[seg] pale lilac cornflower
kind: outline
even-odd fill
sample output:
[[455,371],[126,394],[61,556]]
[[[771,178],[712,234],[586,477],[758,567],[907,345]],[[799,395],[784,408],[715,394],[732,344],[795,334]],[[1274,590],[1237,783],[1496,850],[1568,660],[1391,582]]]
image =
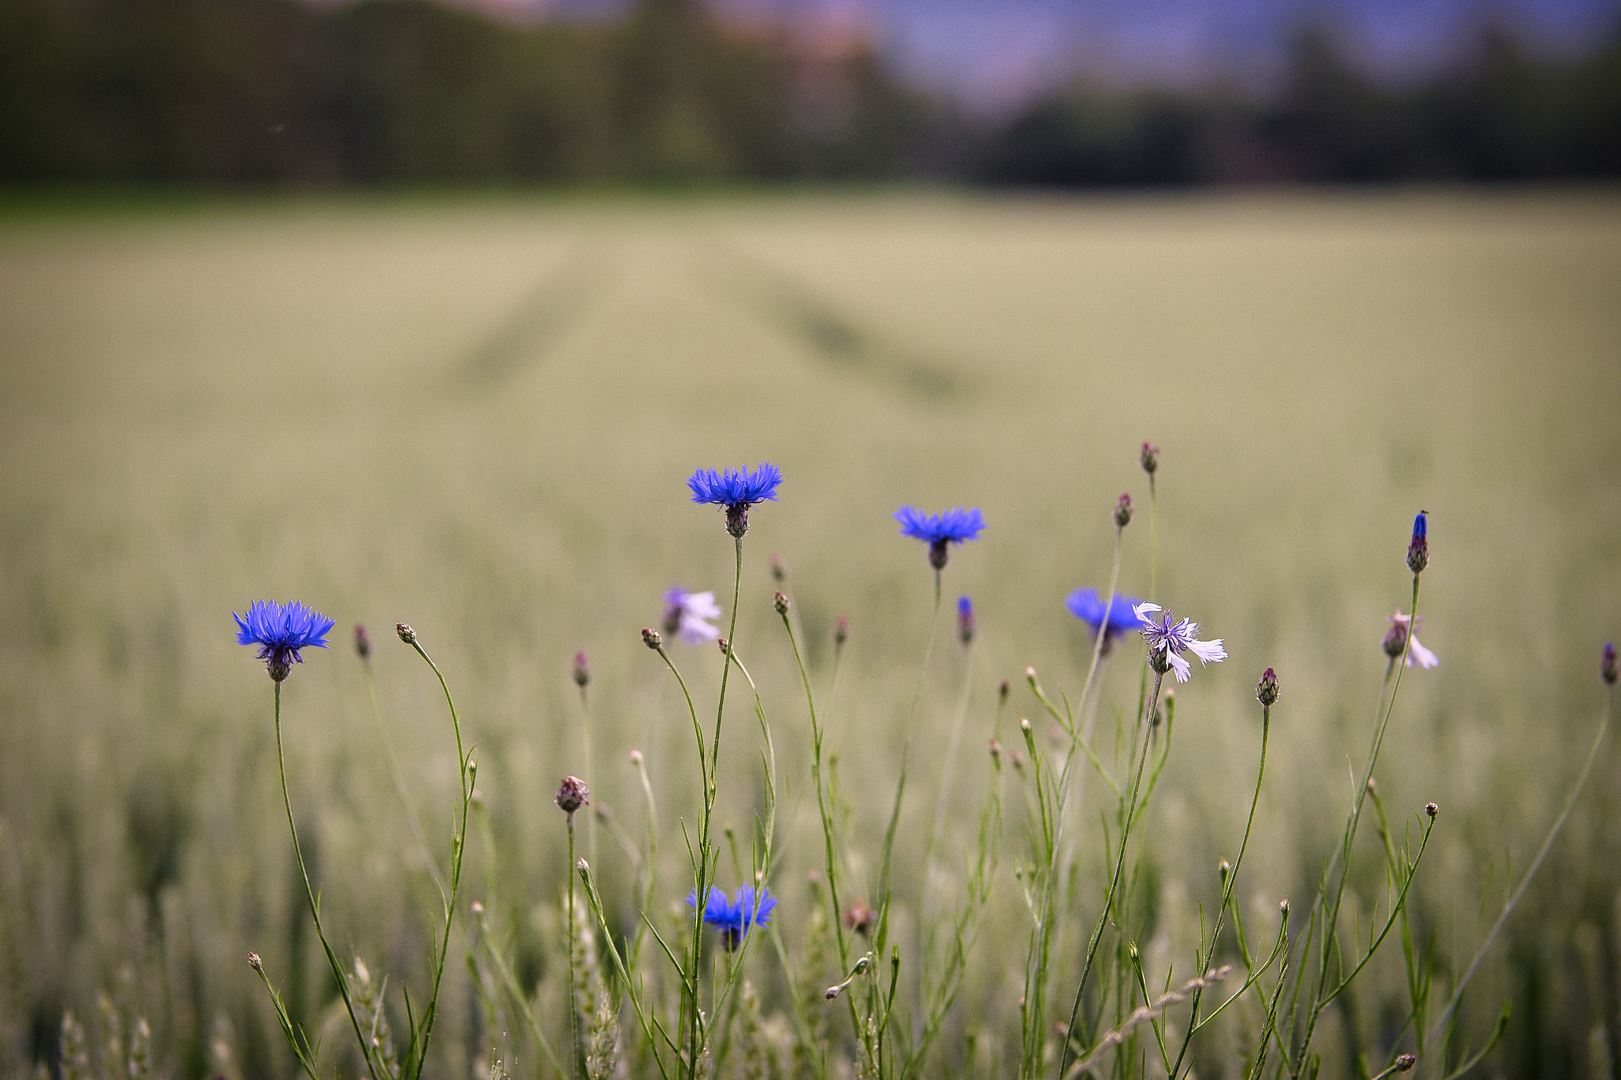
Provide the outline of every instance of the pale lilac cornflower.
[[1422,623],[1424,616],[1406,616],[1399,609],[1392,615],[1386,617],[1391,626],[1382,643],[1385,652],[1393,660],[1401,656],[1405,648],[1406,654],[1405,666],[1429,669],[1438,666],[1439,660],[1435,654],[1420,644],[1414,632],[1418,624]]
[[[1174,623],[1171,613],[1153,603],[1140,603],[1132,609],[1142,625],[1140,631],[1148,648],[1150,665],[1162,673],[1168,669],[1174,671],[1177,682],[1188,682],[1192,667],[1181,654],[1191,652],[1205,664],[1222,661],[1228,656],[1220,638],[1209,641],[1196,640],[1199,625],[1186,618]],[[1150,614],[1156,612],[1162,613],[1157,622]]]
[[690,593],[676,585],[662,596],[665,604],[662,626],[667,635],[678,636],[685,644],[698,645],[719,638],[719,629],[706,620],[719,618],[722,612],[712,592]]

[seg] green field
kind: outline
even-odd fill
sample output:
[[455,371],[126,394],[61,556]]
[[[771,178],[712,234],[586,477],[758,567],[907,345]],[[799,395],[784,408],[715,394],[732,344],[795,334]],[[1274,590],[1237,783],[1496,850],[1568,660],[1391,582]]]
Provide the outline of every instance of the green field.
[[[1407,673],[1376,778],[1394,819],[1435,800],[1442,811],[1411,905],[1444,974],[1465,966],[1559,808],[1604,709],[1599,649],[1621,633],[1621,198],[1612,193],[1422,194],[987,200],[943,195],[673,202],[325,201],[0,216],[0,1073],[27,1075],[70,1007],[94,1029],[98,991],[150,1022],[161,1075],[291,1076],[294,1066],[246,953],[255,949],[342,1066],[343,1025],[302,907],[278,791],[269,683],[230,619],[255,598],[301,599],[338,620],[333,649],[308,653],[283,693],[289,779],[335,938],[417,992],[434,898],[393,789],[348,631],[366,623],[393,745],[436,852],[447,850],[457,769],[437,683],[388,628],[410,621],[458,694],[494,842],[469,851],[468,896],[485,903],[561,1032],[558,910],[566,863],[557,778],[581,773],[627,839],[641,835],[644,802],[628,751],[644,753],[660,812],[660,912],[673,918],[690,884],[678,823],[697,809],[691,725],[671,676],[639,640],[672,582],[730,597],[733,549],[715,509],[690,503],[683,481],[696,468],[771,460],[785,473],[780,500],[751,515],[736,645],[760,686],[776,742],[780,806],[778,927],[795,955],[821,850],[798,670],[772,606],[768,554],[781,555],[819,693],[829,693],[832,620],[847,613],[852,635],[826,710],[850,817],[851,875],[872,874],[933,596],[924,553],[888,517],[898,504],[982,506],[987,534],[951,554],[945,596],[973,595],[980,629],[971,654],[942,639],[923,696],[896,877],[917,882],[965,661],[973,681],[945,848],[972,845],[1000,678],[1014,679],[1002,740],[1020,715],[1046,726],[1021,673],[1079,694],[1090,642],[1062,601],[1078,585],[1107,586],[1116,496],[1133,494],[1120,588],[1149,594],[1148,498],[1137,445],[1159,443],[1157,598],[1224,639],[1231,657],[1178,689],[1176,745],[1149,820],[1147,982],[1180,981],[1247,814],[1260,729],[1254,681],[1271,665],[1284,682],[1240,901],[1263,939],[1283,896],[1303,907],[1350,804],[1379,694],[1385,616],[1409,600],[1404,554],[1414,512],[1431,512],[1422,637],[1441,667]],[[1507,999],[1514,1021],[1487,1066],[1504,1076],[1610,1075],[1604,1025],[1618,1020],[1621,749],[1609,742],[1575,816],[1466,997],[1462,1033],[1478,1046]],[[1013,1075],[1028,912],[1013,879],[1022,809],[1010,790],[1003,868],[967,981],[928,1071]],[[497,1051],[522,1076],[546,1075],[521,1030],[500,1028],[475,993],[456,937],[431,1075],[468,1075]],[[1345,1045],[1379,1055],[1398,1037],[1406,991],[1399,945],[1388,945],[1320,1040],[1326,1075],[1352,1075]],[[747,700],[729,697],[719,814],[743,832],[758,800],[759,739]],[[1095,920],[1108,870],[1095,781],[1077,818],[1080,882],[1068,954]],[[609,907],[631,924],[631,857],[603,822],[595,860]],[[1247,1015],[1202,1047],[1199,1076],[1241,1076]],[[1372,833],[1344,925],[1364,935],[1384,886]],[[570,658],[582,648],[594,665],[592,771],[587,776]],[[1130,655],[1105,668],[1100,731],[1138,695]],[[676,645],[671,652],[705,701],[720,678],[720,653]],[[767,1013],[787,995],[775,953],[749,954]]]

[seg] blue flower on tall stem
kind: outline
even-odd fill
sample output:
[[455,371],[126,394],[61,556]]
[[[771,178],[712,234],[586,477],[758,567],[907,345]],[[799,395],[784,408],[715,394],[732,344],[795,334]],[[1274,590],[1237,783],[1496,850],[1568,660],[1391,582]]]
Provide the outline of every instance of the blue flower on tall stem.
[[929,563],[938,571],[946,567],[948,556],[948,544],[976,539],[986,526],[981,511],[977,508],[966,509],[961,506],[932,515],[911,506],[902,506],[892,515],[901,525],[900,534],[929,543]]
[[[757,894],[752,886],[744,885],[739,888],[735,901],[728,900],[724,892],[717,889],[707,890],[707,898],[703,908],[704,922],[721,930],[727,951],[736,951],[744,936],[753,925],[769,925],[771,914],[777,902],[768,888],[761,888]],[[687,903],[696,909],[698,905],[695,889],[687,898]]]
[[727,531],[739,540],[748,529],[748,509],[758,502],[776,500],[776,490],[782,479],[780,469],[768,462],[760,462],[752,472],[746,466],[717,472],[713,469],[698,469],[687,481],[694,502],[716,504],[725,507]]
[[1105,635],[1099,655],[1107,655],[1114,642],[1139,626],[1134,610],[1141,601],[1137,598],[1117,593],[1105,612],[1105,605],[1097,590],[1089,587],[1072,592],[1066,599],[1066,607],[1074,616],[1088,625],[1094,638],[1101,632]]
[[239,644],[260,646],[257,658],[265,661],[269,676],[277,682],[283,681],[290,672],[292,663],[302,663],[301,650],[307,647],[327,647],[326,636],[334,627],[334,620],[296,601],[284,605],[273,601],[254,601],[245,617],[232,612],[239,628],[237,638]]

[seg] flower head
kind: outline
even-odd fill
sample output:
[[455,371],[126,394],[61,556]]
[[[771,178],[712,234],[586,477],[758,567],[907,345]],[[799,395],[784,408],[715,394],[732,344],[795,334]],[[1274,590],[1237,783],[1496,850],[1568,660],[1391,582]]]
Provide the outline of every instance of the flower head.
[[1269,707],[1277,702],[1279,695],[1279,685],[1277,677],[1273,668],[1268,667],[1259,681],[1257,688],[1257,698],[1263,706]]
[[[753,925],[767,925],[777,901],[770,893],[769,888],[761,888],[757,894],[752,886],[744,885],[739,888],[735,901],[729,901],[723,891],[716,889],[709,890],[703,907],[703,921],[721,930],[727,951],[736,951],[744,936]],[[699,907],[695,889],[687,898],[687,903],[695,908]]]
[[371,643],[366,627],[362,624],[357,623],[354,628],[354,642],[357,654],[363,660],[369,657],[371,650]]
[[970,597],[966,595],[961,595],[958,602],[958,631],[960,640],[964,646],[970,645],[975,637],[977,627],[975,615]]
[[1155,444],[1145,441],[1141,444],[1140,461],[1142,468],[1151,476],[1157,471],[1159,460],[1159,448]]
[[265,661],[268,673],[277,682],[284,680],[290,672],[292,663],[302,663],[300,652],[305,647],[327,647],[326,635],[333,629],[335,621],[295,601],[285,605],[270,601],[253,601],[246,616],[233,614],[239,628],[237,636],[238,643],[248,645],[257,644],[261,647],[256,657]]
[[663,595],[665,606],[661,627],[670,637],[678,636],[686,644],[702,644],[720,637],[718,629],[707,621],[721,616],[721,609],[715,600],[713,592],[690,593],[676,586]]
[[1416,576],[1426,568],[1428,562],[1427,539],[1427,517],[1425,511],[1421,511],[1415,516],[1407,559],[1408,566]]
[[943,569],[947,561],[947,545],[975,539],[986,526],[979,508],[966,509],[961,506],[932,515],[910,506],[902,506],[892,515],[901,525],[900,533],[930,544],[930,563],[937,570]]
[[1386,654],[1393,660],[1401,656],[1405,649],[1407,656],[1405,667],[1417,666],[1426,669],[1437,666],[1439,661],[1437,656],[1419,643],[1415,633],[1417,624],[1422,623],[1424,616],[1406,616],[1399,609],[1392,615],[1386,617],[1391,626],[1381,643]]
[[1133,515],[1133,505],[1129,493],[1122,493],[1115,506],[1113,513],[1113,519],[1118,528],[1122,529],[1128,525]]
[[1135,620],[1134,609],[1141,601],[1133,597],[1120,594],[1115,595],[1106,612],[1104,602],[1095,588],[1084,588],[1071,593],[1066,600],[1066,607],[1075,617],[1088,624],[1094,637],[1101,631],[1106,633],[1101,652],[1107,654],[1115,641],[1133,628],[1130,624]]
[[713,469],[698,469],[687,481],[694,502],[716,504],[725,507],[728,533],[739,539],[746,533],[748,526],[747,509],[759,502],[776,499],[776,490],[782,479],[780,469],[768,462],[760,462],[752,472],[746,466],[717,472]]
[[583,651],[576,651],[573,662],[572,671],[573,680],[582,690],[589,685],[592,677],[592,670],[586,655]]
[[567,814],[571,816],[583,806],[589,804],[589,790],[586,784],[578,778],[571,775],[564,777],[554,798],[557,806]]
[[[1161,674],[1172,669],[1178,682],[1188,682],[1192,666],[1181,655],[1191,651],[1204,664],[1223,661],[1227,655],[1220,638],[1210,641],[1196,640],[1199,625],[1186,618],[1174,623],[1171,613],[1152,603],[1141,603],[1132,608],[1141,623],[1140,631],[1148,648],[1150,664]],[[1156,621],[1150,614],[1160,612],[1162,616]]]

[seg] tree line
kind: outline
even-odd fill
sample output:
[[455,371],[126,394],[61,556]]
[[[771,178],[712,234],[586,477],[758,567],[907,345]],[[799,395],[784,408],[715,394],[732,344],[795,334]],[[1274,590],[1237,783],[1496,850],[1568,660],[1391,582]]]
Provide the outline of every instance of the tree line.
[[1273,92],[1108,88],[1079,78],[1044,95],[1008,119],[989,121],[898,79],[869,40],[851,32],[809,40],[789,30],[724,21],[695,0],[640,0],[616,18],[511,24],[425,0],[363,0],[328,8],[292,0],[0,0],[0,183],[15,187],[60,184],[255,187],[556,182],[695,183],[922,177],[1018,185],[1127,186],[1267,181],[1343,182],[1611,178],[1621,175],[1621,28],[1583,58],[1540,58],[1504,30],[1487,30],[1468,58],[1419,82],[1393,87],[1360,72],[1322,29],[1305,28],[1294,39],[1287,75]]

